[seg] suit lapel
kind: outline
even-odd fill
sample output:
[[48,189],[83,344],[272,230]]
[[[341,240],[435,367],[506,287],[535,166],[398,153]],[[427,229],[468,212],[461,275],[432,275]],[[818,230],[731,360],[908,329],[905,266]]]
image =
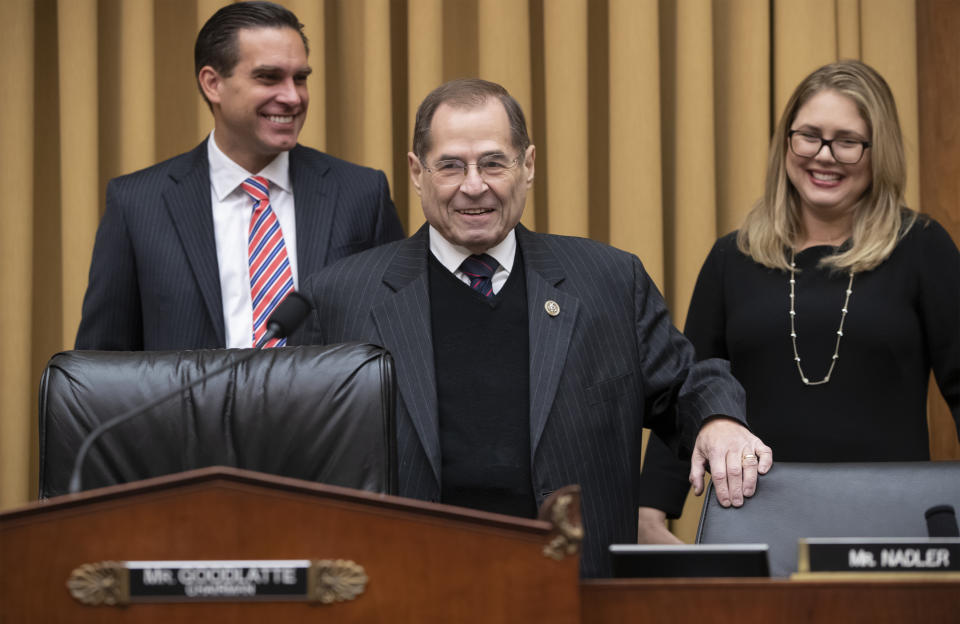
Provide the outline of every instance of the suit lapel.
[[[532,456],[538,445],[559,386],[579,308],[579,298],[556,288],[566,278],[564,269],[539,235],[517,226],[518,243],[522,251],[526,274],[527,286],[529,325],[530,427]],[[557,304],[558,313],[554,316],[547,312],[546,305],[549,300]]]
[[219,344],[226,345],[222,301],[212,211],[207,146],[205,140],[169,172],[174,183],[163,194],[163,199],[174,224],[204,301],[206,309],[216,333]]
[[384,286],[394,292],[373,308],[372,314],[384,347],[388,349],[396,360],[397,382],[402,399],[439,484],[441,461],[435,371],[432,342],[427,263],[428,235],[426,225],[410,238],[403,242],[383,278]]
[[297,242],[298,281],[302,284],[307,277],[323,268],[330,243],[333,219],[335,214],[339,187],[325,175],[330,166],[298,144],[290,151],[289,162],[291,181],[293,187]]

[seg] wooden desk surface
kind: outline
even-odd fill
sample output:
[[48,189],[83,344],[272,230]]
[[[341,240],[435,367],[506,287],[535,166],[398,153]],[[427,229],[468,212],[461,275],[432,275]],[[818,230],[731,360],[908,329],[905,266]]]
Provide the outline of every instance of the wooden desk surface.
[[886,623],[960,623],[960,581],[900,580],[878,581],[821,581],[773,579],[619,579],[615,580],[586,580],[581,582],[582,624],[624,624],[632,622],[657,622],[711,624],[762,622],[768,623],[823,622],[834,624],[855,622]]

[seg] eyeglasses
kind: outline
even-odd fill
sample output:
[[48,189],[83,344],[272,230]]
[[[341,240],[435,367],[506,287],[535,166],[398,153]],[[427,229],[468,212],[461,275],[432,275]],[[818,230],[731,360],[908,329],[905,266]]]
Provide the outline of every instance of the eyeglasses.
[[470,165],[475,166],[480,177],[487,183],[505,179],[513,169],[517,167],[520,161],[519,156],[511,160],[502,154],[491,154],[480,158],[474,163],[466,163],[457,159],[442,160],[435,163],[432,168],[423,163],[426,171],[433,175],[436,184],[443,186],[459,186],[466,178]]
[[868,141],[863,141],[849,137],[838,137],[827,140],[815,134],[799,130],[789,130],[788,135],[790,149],[796,155],[803,158],[811,158],[816,156],[825,144],[828,147],[834,159],[840,164],[856,164],[862,159],[865,149],[871,147],[872,143]]

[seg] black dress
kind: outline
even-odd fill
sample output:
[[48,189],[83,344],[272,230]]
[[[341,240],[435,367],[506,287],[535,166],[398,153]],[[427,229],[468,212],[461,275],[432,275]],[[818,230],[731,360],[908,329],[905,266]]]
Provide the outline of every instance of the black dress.
[[[947,232],[937,222],[921,216],[883,264],[854,278],[837,363],[828,384],[804,386],[794,360],[790,337],[788,272],[762,267],[736,249],[736,232],[717,240],[698,276],[685,328],[699,358],[729,358],[732,372],[746,389],[748,421],[753,432],[774,449],[774,461],[913,461],[930,459],[925,405],[931,368],[960,431],[960,253]],[[796,255],[796,315],[797,347],[804,371],[810,381],[818,381],[826,375],[833,354],[849,275],[817,268],[818,261],[835,250],[831,247],[818,245]],[[671,518],[679,516],[688,488],[689,463],[676,460],[662,442],[652,436],[641,475],[641,505],[665,510]]]

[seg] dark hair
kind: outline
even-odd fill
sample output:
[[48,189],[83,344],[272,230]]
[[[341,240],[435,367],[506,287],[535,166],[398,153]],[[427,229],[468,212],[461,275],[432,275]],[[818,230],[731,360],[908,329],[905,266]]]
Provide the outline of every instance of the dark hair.
[[434,114],[441,104],[446,103],[454,107],[469,108],[481,106],[490,98],[497,98],[503,105],[508,117],[513,147],[519,151],[519,156],[522,161],[530,141],[523,112],[520,106],[504,87],[496,83],[474,78],[452,80],[436,88],[423,100],[417,111],[413,136],[413,152],[422,162],[430,148],[430,128]]
[[[299,34],[303,42],[305,50],[309,54],[308,41],[303,31],[303,25],[294,13],[275,3],[263,1],[248,1],[229,4],[221,8],[208,19],[198,34],[194,52],[196,78],[203,66],[210,66],[222,76],[229,78],[239,60],[237,45],[237,32],[242,29],[261,28],[291,28]],[[201,87],[201,95],[206,99]]]

